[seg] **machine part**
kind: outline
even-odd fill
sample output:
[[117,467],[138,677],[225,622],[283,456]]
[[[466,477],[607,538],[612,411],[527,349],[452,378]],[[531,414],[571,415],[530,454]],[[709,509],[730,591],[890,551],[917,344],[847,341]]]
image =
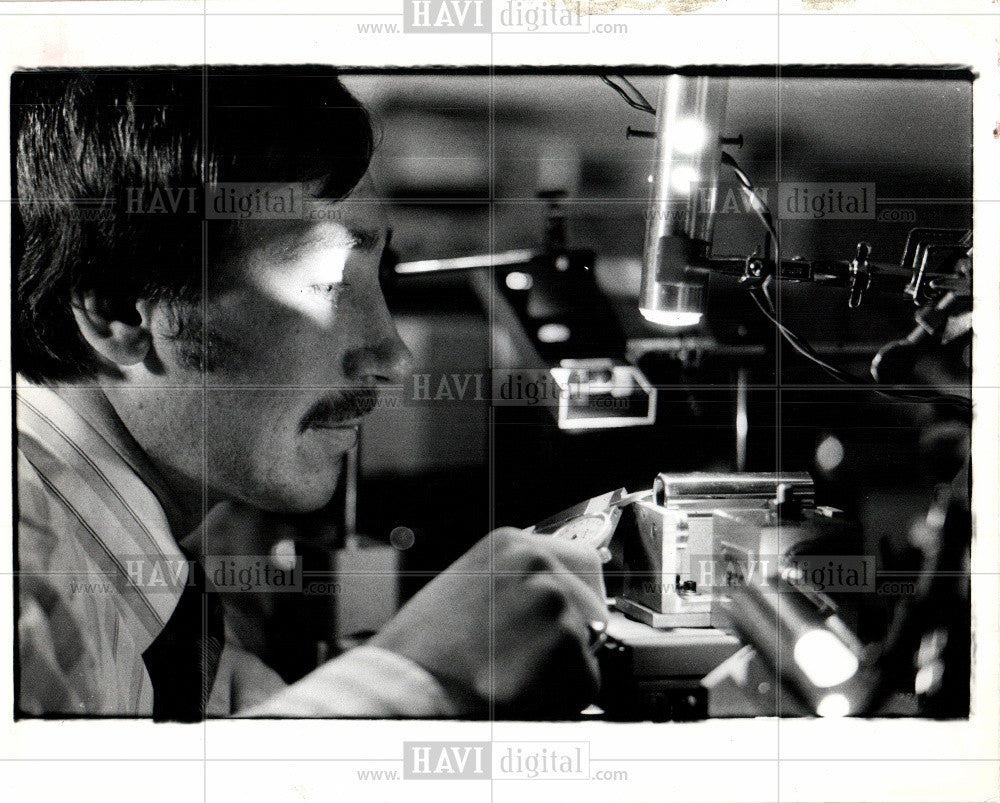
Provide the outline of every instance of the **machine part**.
[[873,699],[876,678],[872,658],[861,646],[823,598],[772,575],[764,583],[748,582],[731,588],[725,602],[732,626],[744,642],[751,645],[785,688],[792,690],[811,712],[822,717],[838,717],[865,713]]
[[954,273],[955,263],[966,257],[972,244],[970,231],[966,229],[942,228],[918,228],[910,229],[901,262],[902,268],[910,272],[911,278],[904,292],[912,297],[915,305],[922,306],[936,295],[934,283]]
[[628,496],[624,487],[616,490],[591,499],[579,504],[524,530],[526,535],[544,535],[587,544],[596,550],[602,563],[606,563],[611,559],[610,544],[622,514],[621,502]]
[[604,544],[609,540],[614,531],[615,524],[612,520],[612,513],[608,511],[580,517],[569,521],[560,526],[553,536],[561,539],[588,544],[598,551],[602,561],[606,563],[611,557],[611,553]]
[[[746,645],[701,679],[701,685],[707,692],[707,718],[740,718],[772,716],[791,717],[809,716],[813,713],[797,694],[787,689],[754,647]],[[893,694],[869,711],[877,716],[910,717],[918,716],[915,694]],[[835,713],[828,703],[824,710],[829,716]],[[839,704],[834,696],[833,703],[834,708]]]
[[610,360],[567,360],[559,367],[551,368],[550,373],[560,391],[556,424],[563,430],[590,430],[649,425],[655,423],[657,391],[636,365],[616,365]]
[[706,303],[708,272],[696,264],[707,257],[715,217],[721,161],[721,129],[725,116],[728,80],[703,76],[692,77],[673,74],[663,80],[657,115],[655,166],[648,212],[639,307],[644,317],[652,323],[674,327],[692,326],[700,323]]
[[[511,289],[499,270],[496,284],[487,272],[471,273],[469,282],[485,307],[490,309],[495,350],[495,378],[507,374],[507,378],[497,380],[501,387],[523,375],[527,383],[550,386],[555,392],[540,406],[550,413],[562,431],[590,431],[655,424],[657,391],[637,366],[624,363],[625,341],[615,323],[604,338],[595,333],[605,322],[603,307],[590,294],[599,292],[593,287],[584,291],[594,280],[572,259],[566,273],[555,276],[530,269],[531,282]],[[568,329],[568,339],[546,342],[538,336],[555,324]],[[494,402],[497,407],[525,407],[526,401],[513,391],[504,399],[502,391]],[[577,309],[561,312],[578,301]]]
[[684,627],[708,627],[710,622],[711,596],[698,591],[697,582],[692,576],[690,561],[690,531],[687,514],[648,502],[638,502],[627,509],[626,516],[631,524],[623,531],[630,537],[623,545],[626,570],[625,584],[622,595],[615,599],[615,607],[631,618],[657,628]]
[[717,581],[713,568],[715,552],[715,514],[720,511],[736,514],[746,511],[763,521],[774,514],[767,507],[782,486],[793,491],[797,503],[808,509],[813,503],[813,482],[807,473],[767,474],[707,474],[659,474],[655,480],[650,495],[627,508],[618,529],[623,552],[624,583],[622,592],[615,600],[615,607],[630,617],[654,627],[709,627],[712,623],[713,588]]
[[[875,591],[875,558],[857,555],[848,524],[840,518],[802,509],[790,485],[781,484],[766,509],[753,511],[718,511],[714,513],[714,571],[725,570],[725,582],[717,583],[712,612],[712,625],[733,631],[754,648],[766,665],[818,716],[840,716],[863,713],[874,698],[876,689],[873,654],[867,652],[849,627],[841,620],[836,602],[822,591]],[[828,553],[829,557],[815,554],[810,545]]]
[[871,286],[873,267],[869,260],[871,252],[871,245],[865,242],[859,242],[856,247],[856,254],[849,267],[849,278],[848,282],[849,296],[848,306],[852,309],[858,308],[861,304],[864,294]]
[[780,485],[789,485],[804,503],[811,504],[813,493],[813,480],[807,472],[703,473],[697,472],[682,474],[661,473],[655,478],[653,486],[653,502],[658,505],[686,509],[693,503],[715,499],[722,500],[755,499],[763,502],[774,498]]
[[614,603],[616,609],[635,621],[642,623],[658,630],[668,630],[682,627],[689,628],[709,628],[711,624],[711,596],[683,590],[678,588],[676,594],[664,594],[655,603],[668,610],[659,611],[627,597],[616,597]]
[[[965,343],[971,339],[972,317],[971,277],[956,274],[955,278],[962,283],[935,302],[920,308],[915,314],[915,327],[906,338],[891,342],[882,347],[872,360],[870,372],[877,382],[908,384],[916,381],[933,383],[937,376],[924,376],[927,365],[940,365],[938,371],[949,371],[947,361],[952,350],[947,347],[958,341]],[[957,377],[966,372],[969,366],[959,364],[950,369]]]
[[701,566],[702,582],[714,589],[710,621],[713,627],[730,628],[728,597],[731,588],[764,583],[770,574],[780,574],[801,585],[811,577],[816,578],[833,592],[842,591],[854,593],[874,588],[876,565],[873,557],[858,555],[859,539],[856,523],[839,516],[834,508],[805,508],[786,488],[762,508],[745,510],[717,510],[713,515],[711,560]]
[[607,643],[597,652],[602,679],[598,703],[607,718],[626,721],[647,720],[659,721],[704,719],[707,715],[708,694],[698,681],[740,649],[740,642],[734,636],[717,630],[698,628],[679,628],[668,630],[655,630],[628,619],[619,612],[611,611],[609,618]]
[[396,276],[404,276],[486,269],[527,264],[536,256],[536,252],[524,249],[495,253],[462,257],[401,262],[394,265],[393,272]]
[[331,577],[338,578],[328,583],[323,578],[317,579],[317,587],[323,587],[325,582],[333,592],[330,598],[334,607],[335,639],[339,651],[355,646],[357,638],[367,638],[379,630],[395,615],[399,607],[399,574],[401,563],[400,551],[391,546],[369,537],[355,534],[343,549],[333,552]]
[[744,367],[740,367],[736,375],[736,406],[734,426],[735,439],[735,465],[738,472],[743,472],[746,466],[747,454],[747,443],[749,432],[748,399],[749,371]]
[[[626,339],[609,299],[599,290],[594,275],[595,254],[589,250],[568,248],[566,240],[566,214],[560,202],[566,191],[555,189],[538,193],[547,203],[546,226],[541,250],[516,250],[496,254],[385,265],[383,272],[394,280],[417,274],[468,271],[471,286],[490,315],[495,371],[531,374],[527,380],[533,387],[542,384],[557,390],[540,405],[553,414],[560,430],[581,431],[649,425],[655,422],[657,393],[638,367],[625,363]],[[534,397],[503,397],[494,400],[498,406],[525,406],[539,402]]]

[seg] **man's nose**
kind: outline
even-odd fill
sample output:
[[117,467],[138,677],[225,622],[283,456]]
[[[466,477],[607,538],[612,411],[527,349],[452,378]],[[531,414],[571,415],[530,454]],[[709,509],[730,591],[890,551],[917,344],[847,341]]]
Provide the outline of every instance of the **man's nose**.
[[362,385],[397,385],[403,382],[412,365],[412,354],[396,331],[394,325],[390,324],[391,332],[376,340],[350,350],[344,356],[344,372],[347,378]]

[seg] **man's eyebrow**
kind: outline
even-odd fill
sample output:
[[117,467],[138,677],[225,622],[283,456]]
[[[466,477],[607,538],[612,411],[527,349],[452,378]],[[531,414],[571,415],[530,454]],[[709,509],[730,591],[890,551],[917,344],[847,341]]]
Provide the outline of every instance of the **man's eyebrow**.
[[386,228],[355,226],[345,225],[343,230],[334,233],[328,232],[312,231],[292,248],[297,251],[314,246],[323,246],[354,249],[366,251],[372,251],[380,244],[386,232]]
[[314,228],[304,233],[274,239],[269,244],[269,250],[273,256],[289,261],[311,247],[322,246],[354,249],[373,252],[387,235],[387,227],[378,227],[346,226],[335,234]]

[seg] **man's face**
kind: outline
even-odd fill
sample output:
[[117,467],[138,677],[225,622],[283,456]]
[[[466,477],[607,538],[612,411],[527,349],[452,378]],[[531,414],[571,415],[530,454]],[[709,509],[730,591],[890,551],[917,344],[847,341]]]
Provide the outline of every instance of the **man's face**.
[[[126,385],[107,395],[136,440],[176,488],[198,500],[205,491],[208,503],[229,498],[271,511],[304,512],[323,507],[335,491],[342,455],[356,444],[359,421],[376,406],[379,389],[401,383],[410,358],[384,303],[377,269],[387,236],[383,209],[365,188],[340,203],[309,204],[318,220],[249,220],[240,222],[224,265],[211,267],[205,306],[191,313],[187,337],[173,338],[176,329],[166,308],[157,307],[152,314],[153,355],[141,365],[126,369]],[[196,365],[204,354],[205,371]]]

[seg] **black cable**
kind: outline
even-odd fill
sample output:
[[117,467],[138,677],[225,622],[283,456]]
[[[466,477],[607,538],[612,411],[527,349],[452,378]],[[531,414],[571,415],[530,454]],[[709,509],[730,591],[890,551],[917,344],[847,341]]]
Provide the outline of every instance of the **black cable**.
[[616,76],[630,89],[643,105],[649,109],[651,113],[655,115],[656,111],[652,104],[647,100],[643,94],[628,78],[623,75]]
[[932,390],[912,389],[900,390],[866,381],[823,360],[807,342],[786,325],[778,320],[769,296],[763,288],[750,288],[748,294],[762,313],[779,331],[787,342],[800,354],[815,364],[839,382],[875,392],[883,397],[913,402],[934,402],[952,404],[967,412],[971,410],[971,400],[957,394],[939,393]]
[[[766,282],[758,286],[748,285],[748,294],[760,311],[777,329],[793,349],[839,382],[871,390],[882,396],[910,401],[931,401],[953,404],[966,411],[971,410],[971,400],[955,394],[944,394],[920,390],[902,391],[871,383],[823,360],[807,341],[779,320],[774,305],[766,288]],[[731,168],[739,180],[751,203],[752,208],[774,242],[775,264],[780,266],[780,245],[772,214],[764,201],[759,196],[751,180],[730,154],[722,151],[722,162]]]
[[[621,96],[630,107],[655,115],[657,111],[642,94],[628,79],[621,75],[613,76],[601,75],[601,80]],[[635,94],[636,98],[630,97],[626,91],[611,80],[612,77],[618,78],[622,82]]]
[[767,205],[758,194],[750,178],[729,153],[723,151],[721,155],[722,163],[730,167],[740,182],[751,204],[751,207],[759,219],[773,238],[777,250],[778,249],[779,239],[772,215]]
[[[832,377],[845,384],[865,384],[860,379],[825,361],[813,350],[811,346],[792,330],[778,320],[769,297],[763,289],[751,289],[747,292],[756,305],[768,320],[775,325],[786,340],[796,351],[817,365]],[[761,294],[766,300],[766,304],[761,299]]]

